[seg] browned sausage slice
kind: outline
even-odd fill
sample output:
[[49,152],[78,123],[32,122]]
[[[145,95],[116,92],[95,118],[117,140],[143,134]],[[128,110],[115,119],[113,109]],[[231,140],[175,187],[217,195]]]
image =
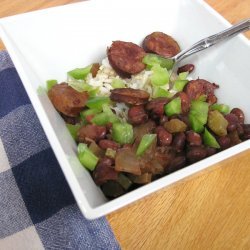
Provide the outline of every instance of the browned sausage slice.
[[141,62],[146,53],[145,52],[142,48],[135,44],[130,42],[118,41],[114,41],[111,46],[107,51],[108,58],[110,64],[116,72],[116,73],[122,77],[129,77],[133,74],[136,74],[140,72],[145,69],[145,64]]
[[180,52],[180,48],[177,42],[170,36],[162,32],[154,32],[145,37],[145,38],[143,42],[143,47],[145,51],[151,53],[155,53],[162,56],[169,58],[173,56],[174,56]]
[[218,101],[215,95],[214,94],[214,90],[218,88],[219,86],[214,83],[211,83],[205,80],[201,79],[196,79],[198,80],[191,80],[185,87],[184,92],[189,96],[190,100],[196,100],[203,95],[206,96],[206,101],[211,104],[212,104]]
[[111,90],[110,100],[117,102],[122,102],[133,105],[139,105],[147,103],[148,100],[150,96],[149,93],[143,90],[128,88],[116,88],[118,89]]
[[87,92],[83,92],[81,93],[77,91],[71,87],[66,83],[60,83],[62,84],[57,84],[52,87],[49,91],[48,94],[49,98],[56,109],[60,112],[67,116],[71,117],[75,117],[79,116],[80,111],[82,110],[85,105],[86,101],[87,103],[88,96]]

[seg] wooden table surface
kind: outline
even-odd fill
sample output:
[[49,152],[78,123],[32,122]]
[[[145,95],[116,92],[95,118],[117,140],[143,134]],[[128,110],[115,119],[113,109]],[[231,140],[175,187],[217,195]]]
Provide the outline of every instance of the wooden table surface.
[[[123,250],[124,249],[241,249],[250,250],[250,150],[248,150],[218,164],[211,168],[185,180],[179,182],[118,211],[107,216],[113,230]],[[1,0],[0,17],[6,16],[49,7],[76,2],[71,0]],[[207,2],[230,22],[235,23],[242,19],[250,17],[250,0],[207,0]],[[250,39],[250,32],[246,32],[246,36]],[[4,48],[0,41],[0,49]]]

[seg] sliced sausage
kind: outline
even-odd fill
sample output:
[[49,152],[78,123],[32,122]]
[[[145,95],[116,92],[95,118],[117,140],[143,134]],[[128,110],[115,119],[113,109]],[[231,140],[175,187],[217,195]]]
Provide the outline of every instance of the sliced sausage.
[[188,96],[189,96],[190,100],[196,100],[200,98],[198,97],[204,96],[202,95],[206,96],[206,101],[210,104],[216,103],[217,101],[217,99],[215,95],[214,94],[214,90],[218,88],[219,87],[217,84],[208,82],[208,81],[202,79],[198,79],[196,80],[192,80],[185,86],[184,91]]
[[148,116],[144,109],[143,105],[137,105],[139,106],[134,106],[129,109],[128,112],[128,119],[130,123],[134,125],[138,125],[144,123],[148,120]]
[[177,42],[170,36],[162,32],[154,32],[145,37],[145,38],[143,42],[143,47],[145,51],[151,53],[155,53],[162,56],[169,58],[174,56],[180,52],[180,48]]
[[66,83],[60,83],[62,84],[57,84],[55,85],[49,90],[48,95],[49,98],[56,109],[57,110],[63,114],[70,117],[75,117],[79,116],[80,111],[82,111],[88,99],[88,95],[87,92],[81,92],[81,93],[77,91],[71,87]]
[[90,139],[95,141],[96,142],[102,139],[104,139],[107,132],[106,127],[104,126],[91,125],[87,125],[82,127],[78,130],[78,132],[77,136],[78,142],[87,142],[87,139]]
[[116,73],[122,77],[129,77],[133,74],[136,74],[140,72],[145,69],[145,64],[141,62],[146,53],[145,52],[142,48],[135,44],[130,42],[118,41],[114,41],[111,46],[107,51],[108,58],[110,64],[116,72]]
[[127,88],[116,88],[118,89],[111,90],[110,99],[113,101],[117,102],[121,102],[133,105],[139,105],[147,103],[148,100],[150,95],[146,91],[137,89]]

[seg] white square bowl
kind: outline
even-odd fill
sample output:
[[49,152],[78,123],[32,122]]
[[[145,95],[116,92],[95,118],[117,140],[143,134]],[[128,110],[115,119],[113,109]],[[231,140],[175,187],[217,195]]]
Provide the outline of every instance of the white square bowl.
[[[44,86],[47,79],[57,79],[61,81],[66,80],[66,72],[72,68],[81,67],[104,58],[107,46],[111,44],[112,40],[121,40],[134,42],[139,44],[146,35],[154,31],[162,31],[171,35],[178,41],[182,49],[193,44],[200,39],[229,27],[231,25],[205,3],[199,0],[156,0],[147,2],[128,0],[94,0],[0,19],[0,34],[14,63],[62,169],[80,209],[87,218],[92,219],[105,215],[181,179],[191,175],[244,150],[250,148],[249,140],[162,178],[109,202],[92,180],[91,176],[80,164],[76,156],[76,145],[69,134],[63,121],[50,102],[46,94],[38,95],[37,90],[39,86]],[[250,68],[250,49],[249,42],[244,36],[240,35],[231,40],[187,59],[196,65],[196,70],[192,78],[200,77],[219,84],[220,88],[216,93],[220,101],[234,107],[242,108],[245,112],[247,122],[250,122],[249,74]]]

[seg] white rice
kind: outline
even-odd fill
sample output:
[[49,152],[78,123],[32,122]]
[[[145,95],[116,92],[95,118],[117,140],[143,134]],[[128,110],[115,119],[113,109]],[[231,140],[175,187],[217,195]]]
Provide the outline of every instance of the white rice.
[[[99,88],[98,96],[110,96],[110,91],[114,89],[111,84],[114,79],[118,79],[122,81],[126,87],[129,87],[135,89],[139,89],[147,91],[152,98],[153,94],[153,89],[150,78],[153,72],[149,70],[144,70],[138,74],[134,75],[129,79],[128,78],[124,79],[119,76],[113,69],[110,65],[107,57],[102,60],[100,68],[96,76],[93,79],[92,74],[88,74],[87,78],[86,78],[84,82],[96,88]],[[117,103],[112,108],[116,113],[122,120],[126,121],[128,116],[128,106],[123,103]],[[170,85],[166,85],[166,89],[167,91]],[[171,94],[174,90],[170,90]]]
[[115,79],[119,79],[124,82],[124,83],[126,87],[130,87],[136,89],[141,89],[147,91],[151,96],[152,94],[152,87],[150,81],[150,77],[152,73],[152,71],[146,70],[144,70],[138,74],[134,75],[129,79],[124,79],[120,78],[112,68],[109,63],[108,58],[104,58],[101,65],[99,70],[95,78],[94,79],[90,73],[86,79],[86,83],[94,87],[99,87],[100,92],[99,95],[104,96],[109,96],[110,92],[113,88],[111,84],[114,78]]

